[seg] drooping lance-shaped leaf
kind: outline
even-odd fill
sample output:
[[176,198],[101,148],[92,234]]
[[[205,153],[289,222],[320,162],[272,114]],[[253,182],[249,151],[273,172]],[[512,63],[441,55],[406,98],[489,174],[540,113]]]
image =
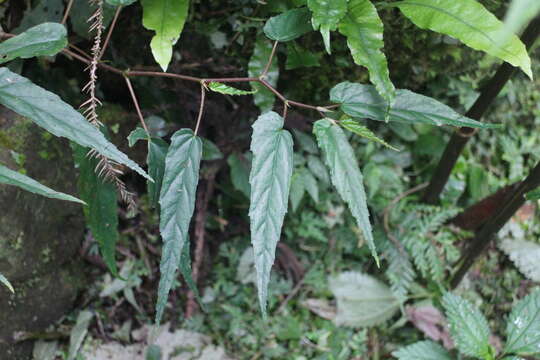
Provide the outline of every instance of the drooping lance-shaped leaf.
[[489,343],[490,332],[487,321],[480,311],[468,301],[458,296],[451,293],[446,293],[443,298],[442,302],[449,324],[449,328],[451,336],[460,352],[469,356],[481,359],[494,358],[490,357],[493,351]]
[[[248,64],[248,75],[251,77],[259,77],[263,72],[272,51],[272,44],[265,39],[261,37],[256,40],[253,52]],[[253,97],[255,104],[263,113],[272,109],[275,99],[275,95],[268,89],[258,82],[251,82],[250,85],[255,93]],[[279,75],[279,69],[276,57],[274,57],[265,78],[272,86],[276,86]]]
[[208,88],[213,91],[216,92],[228,95],[248,95],[253,94],[256,92],[255,90],[249,91],[238,89],[219,82],[211,82],[208,84]]
[[131,148],[139,140],[148,140],[148,149],[147,158],[148,172],[154,181],[147,181],[147,187],[150,205],[154,207],[157,207],[159,200],[160,194],[165,168],[165,160],[169,145],[162,139],[155,137],[150,137],[143,128],[138,127],[129,134],[128,139],[128,143]]
[[379,17],[376,9],[370,0],[349,0],[348,8],[348,12],[339,24],[339,32],[347,37],[347,43],[354,61],[358,65],[364,66],[368,69],[370,80],[375,86],[380,95],[385,99],[387,108],[392,104],[395,94],[395,89],[390,79],[387,61],[386,57],[382,51],[384,45],[383,40],[383,23]]
[[396,151],[400,150],[392,146],[382,139],[376,136],[371,130],[357,122],[356,120],[350,119],[344,119],[339,121],[339,125],[351,132],[375,142],[379,143],[384,146]]
[[366,197],[363,182],[363,177],[358,166],[353,150],[346,137],[342,129],[330,119],[320,119],[315,124],[313,130],[324,156],[326,164],[330,170],[330,176],[333,184],[343,200],[347,203],[351,212],[363,234],[373,256],[378,264],[379,262],[373,238]]
[[523,356],[532,356],[540,354],[540,289],[536,289],[531,293],[521,300],[514,306],[508,319],[506,331],[507,337],[504,353],[509,354],[517,354]]
[[437,343],[432,341],[420,341],[400,349],[392,353],[392,356],[400,360],[452,360],[452,358],[447,350]]
[[289,10],[279,15],[269,18],[263,29],[264,32],[267,37],[273,40],[283,42],[289,41],[299,37],[312,30],[312,27],[310,23],[311,13],[308,8],[298,8]]
[[172,49],[179,38],[184,26],[188,14],[189,4],[189,0],[141,0],[143,11],[143,25],[146,29],[156,31],[150,45],[154,58],[165,72],[172,58]]
[[12,285],[6,277],[0,273],[0,283],[1,283],[9,289],[11,293],[15,293],[14,289]]
[[334,87],[330,92],[331,101],[341,104],[340,108],[343,112],[352,117],[365,118],[384,122],[387,116],[390,122],[415,123],[422,123],[439,126],[443,125],[464,126],[476,128],[498,128],[500,125],[480,122],[466,117],[456,112],[449,107],[432,98],[415,93],[408,90],[397,90],[395,99],[393,105],[388,111],[386,102],[377,92],[373,86],[346,82],[342,82]]
[[127,166],[146,178],[151,179],[142,168],[117,149],[115,145],[108,141],[102,133],[92,125],[78,112],[54,94],[34,84],[29,80],[12,72],[6,68],[0,68],[0,103],[10,109],[28,118],[38,125],[54,135],[60,137],[64,137],[84,147],[90,147],[106,157],[116,162]]
[[253,134],[250,148],[253,154],[252,168],[250,174],[251,193],[249,215],[250,219],[251,239],[254,250],[258,292],[261,311],[266,317],[267,288],[270,278],[271,269],[274,262],[276,247],[280,237],[284,217],[287,211],[287,205],[293,168],[293,142],[291,134],[283,129],[284,119],[274,112],[268,112],[260,116],[253,125]]
[[72,143],[73,154],[75,163],[79,168],[78,188],[80,196],[88,205],[83,208],[86,222],[94,238],[97,242],[104,261],[111,273],[115,276],[119,276],[115,260],[116,246],[119,237],[118,228],[118,214],[117,193],[116,186],[112,183],[98,176],[95,170],[99,161],[94,157],[88,155],[89,149]]
[[5,41],[0,44],[0,64],[17,58],[21,58],[25,59],[37,56],[51,56],[56,54],[67,46],[67,31],[63,24],[55,23],[44,23],[33,27],[18,35]]
[[50,198],[75,202],[85,204],[85,202],[73,196],[53,190],[31,178],[16,171],[10,169],[0,164],[0,184],[4,184],[16,186],[30,192]]
[[335,31],[339,22],[345,15],[348,9],[347,4],[348,0],[335,0],[331,1],[325,0],[308,0],[307,4],[312,13],[312,23],[314,30],[319,30],[322,36],[326,51],[330,54],[331,53],[330,38],[330,31]]
[[531,62],[525,46],[515,34],[505,34],[508,32],[503,23],[499,20],[480,3],[475,0],[448,1],[444,0],[404,0],[389,4],[399,8],[404,15],[420,28],[427,29],[454,37],[473,49],[483,51],[522,69],[532,80]]
[[163,241],[162,256],[160,266],[161,276],[158,289],[158,297],[156,309],[156,323],[160,323],[171,287],[174,281],[176,271],[180,265],[181,255],[188,238],[189,225],[194,211],[197,184],[199,179],[199,169],[202,156],[202,140],[189,129],[181,129],[173,135],[165,161],[165,169],[159,202],[161,207],[160,222],[160,230]]

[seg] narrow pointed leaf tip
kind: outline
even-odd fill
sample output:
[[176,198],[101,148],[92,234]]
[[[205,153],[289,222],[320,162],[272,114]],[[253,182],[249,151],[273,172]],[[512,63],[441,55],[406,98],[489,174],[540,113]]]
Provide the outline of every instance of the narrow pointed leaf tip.
[[185,264],[180,262],[187,257],[181,255],[189,239],[189,227],[195,206],[196,189],[199,179],[199,171],[202,154],[202,140],[189,129],[181,129],[173,135],[165,160],[165,168],[159,202],[161,206],[160,223],[160,231],[163,241],[162,255],[160,265],[161,276],[158,288],[158,298],[156,308],[156,324],[160,323],[167,301],[170,290],[173,284],[178,267],[184,268]]
[[85,202],[73,196],[53,190],[31,178],[16,171],[10,169],[0,164],[0,184],[4,184],[16,186],[27,191],[50,198],[74,202],[86,205]]
[[250,148],[253,153],[253,158],[249,181],[251,186],[249,217],[250,217],[251,241],[253,245],[257,278],[258,295],[262,314],[266,318],[267,287],[269,283],[271,270],[275,257],[276,246],[280,238],[284,217],[287,211],[287,204],[293,169],[293,142],[291,134],[283,129],[284,119],[274,112],[268,112],[258,117],[253,126],[253,134]]
[[402,13],[420,28],[427,29],[454,37],[473,49],[483,51],[520,68],[532,79],[531,61],[525,46],[515,34],[509,32],[508,28],[481,4],[475,0],[450,1],[446,0],[404,0],[390,4],[399,8]]
[[67,46],[67,33],[66,29],[62,24],[56,23],[44,23],[33,27],[18,35],[5,41],[0,44],[0,64],[18,58],[30,58],[36,56],[52,56],[60,52],[63,48]]
[[381,97],[373,86],[347,82],[343,82],[335,86],[330,92],[331,101],[341,104],[340,109],[349,116],[360,118],[367,118],[379,121],[391,121],[407,123],[421,123],[439,126],[446,125],[487,129],[500,128],[500,124],[483,123],[461,115],[446,105],[432,98],[409,91],[400,89],[396,91],[396,96],[392,107],[388,108],[386,101]]
[[353,149],[349,143],[342,129],[331,119],[326,118],[317,121],[314,126],[313,131],[316,136],[319,146],[323,153],[326,164],[330,170],[331,178],[333,184],[343,200],[347,203],[351,212],[363,234],[365,239],[378,266],[379,266],[379,259],[376,250],[370,222],[366,196],[363,183],[363,177],[358,166]]
[[146,178],[153,181],[141,167],[131,160],[113,144],[107,140],[103,134],[86,120],[80,113],[56,95],[34,84],[29,80],[5,68],[0,68],[0,103],[8,108],[29,119],[55,136],[64,137],[82,146],[94,149],[99,153],[116,162],[127,166]]

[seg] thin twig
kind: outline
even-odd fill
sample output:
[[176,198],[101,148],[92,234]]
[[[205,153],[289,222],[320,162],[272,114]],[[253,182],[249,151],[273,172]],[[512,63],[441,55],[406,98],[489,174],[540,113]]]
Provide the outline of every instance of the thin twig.
[[275,41],[273,45],[273,47],[267,63],[261,75],[260,76],[261,79],[264,79],[266,76],[269,70],[276,52],[277,47],[278,45],[278,41]]
[[77,51],[77,52],[91,61],[92,58],[91,55],[90,55],[80,48],[75,45],[71,44],[68,44],[69,48],[71,48]]
[[69,0],[69,2],[68,3],[62,19],[61,24],[66,24],[68,18],[74,2],[74,0]]
[[196,125],[194,132],[195,135],[197,135],[200,125],[203,116],[204,110],[206,93],[206,89],[203,83],[201,81],[201,95],[199,112]]
[[150,136],[150,133],[148,128],[145,122],[135,93],[130,80],[129,77],[125,76],[124,77],[128,88],[138,116],[141,123],[144,129],[148,136]]
[[109,29],[102,47],[101,52],[98,58],[98,61],[100,61],[104,54],[107,48],[113,31],[115,27],[120,14],[123,8],[122,6],[118,6],[115,13],[111,23],[109,27]]

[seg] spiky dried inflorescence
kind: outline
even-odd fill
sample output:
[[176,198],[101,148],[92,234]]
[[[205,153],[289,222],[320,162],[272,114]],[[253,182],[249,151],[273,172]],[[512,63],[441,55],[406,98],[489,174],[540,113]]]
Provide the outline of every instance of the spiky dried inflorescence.
[[[102,105],[101,101],[96,97],[97,70],[101,53],[101,45],[103,30],[103,0],[88,0],[91,5],[96,6],[96,10],[88,20],[90,24],[89,32],[95,32],[94,41],[91,51],[92,55],[92,60],[87,69],[89,71],[90,79],[83,89],[90,97],[80,106],[84,109],[83,113],[89,122],[96,127],[102,126],[97,113],[97,108]],[[96,170],[99,176],[113,183],[117,188],[121,198],[128,206],[128,208],[133,209],[135,205],[134,198],[134,194],[128,191],[124,182],[119,178],[122,174],[119,164],[93,150],[91,150],[87,155],[95,157],[99,160]]]

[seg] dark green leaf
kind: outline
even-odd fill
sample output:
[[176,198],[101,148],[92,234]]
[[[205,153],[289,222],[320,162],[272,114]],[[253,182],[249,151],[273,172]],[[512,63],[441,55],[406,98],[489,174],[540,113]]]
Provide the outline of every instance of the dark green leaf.
[[30,192],[50,198],[51,198],[69,201],[85,204],[85,202],[77,198],[70,195],[55,191],[31,178],[16,171],[10,169],[0,164],[0,184],[4,184],[16,186]]
[[191,259],[190,246],[190,242],[186,241],[182,250],[180,258],[179,267],[181,273],[186,283],[195,296],[202,310],[206,312],[206,306],[201,300],[198,288],[192,276]]
[[253,134],[250,148],[253,153],[253,160],[250,174],[251,198],[249,211],[251,235],[251,240],[254,250],[258,292],[261,310],[265,317],[266,313],[267,289],[270,278],[271,269],[274,262],[276,247],[280,237],[284,217],[287,211],[287,204],[293,168],[293,144],[292,137],[289,132],[283,129],[284,119],[274,112],[268,112],[258,117],[253,126]]
[[118,231],[118,211],[116,186],[112,183],[104,180],[96,174],[95,170],[99,160],[94,157],[88,155],[88,149],[80,146],[76,144],[72,144],[74,159],[79,169],[78,187],[80,196],[88,205],[83,208],[87,224],[94,238],[97,242],[104,261],[113,275],[118,276],[115,257],[116,245],[119,236]]
[[383,24],[378,15],[375,7],[370,0],[350,0],[348,5],[349,9],[347,14],[339,24],[339,32],[347,37],[347,43],[355,63],[358,65],[365,66],[369,72],[370,80],[375,86],[380,95],[386,100],[386,107],[391,105],[395,95],[395,89],[390,79],[387,61],[386,57],[382,51],[384,45],[383,40]]
[[149,345],[146,351],[146,353],[145,360],[162,360],[162,353],[161,349],[158,345],[154,344],[150,345]]
[[313,67],[320,66],[318,56],[294,43],[288,43],[287,46],[287,58],[285,66],[286,70],[290,70],[302,67]]
[[250,192],[249,175],[251,167],[250,162],[244,155],[235,153],[233,153],[228,157],[227,162],[230,168],[230,174],[231,180],[235,189],[242,192],[247,198],[250,198]]
[[507,337],[506,345],[504,349],[504,353],[509,354],[517,354],[523,356],[531,356],[540,354],[540,289],[536,289],[531,293],[521,300],[514,306],[508,319],[506,331]]
[[136,163],[132,161],[113,144],[106,140],[103,134],[93,126],[78,112],[69,105],[61,100],[58,96],[34,84],[27,79],[16,74],[5,68],[0,68],[0,103],[12,110],[30,119],[37,124],[54,135],[67,138],[85,147],[90,147],[106,157],[129,167],[148,179],[149,177]]
[[303,181],[302,172],[299,170],[295,170],[292,175],[289,195],[289,199],[291,206],[292,213],[296,211],[301,201],[304,196],[306,189],[305,185]]
[[[263,72],[272,51],[272,44],[263,38],[258,38],[248,65],[248,73],[250,77],[259,77]],[[269,111],[272,109],[275,99],[274,94],[264,86],[258,82],[251,82],[250,84],[255,93],[253,96],[255,104],[263,112]],[[266,75],[266,79],[272,86],[276,86],[279,75],[279,69],[276,57],[274,57],[270,67]]]
[[405,16],[409,18],[414,24],[423,29],[428,29],[454,37],[473,49],[484,51],[509,63],[520,68],[532,79],[531,62],[525,46],[515,34],[509,34],[502,36],[508,31],[501,22],[480,3],[474,0],[449,1],[445,0],[405,0],[390,4],[393,6],[397,6]]
[[147,185],[150,204],[156,208],[158,204],[165,170],[165,161],[169,146],[166,142],[158,138],[152,138],[148,145],[148,152],[147,161],[149,174],[154,180],[154,182],[147,181]]
[[30,58],[36,56],[51,56],[56,54],[67,46],[67,31],[63,25],[56,23],[44,23],[29,29],[21,34],[7,40],[0,44],[0,64],[18,58]]
[[525,194],[525,198],[528,200],[539,200],[540,198],[540,188],[533,190]]
[[[40,24],[44,22],[61,22],[64,11],[64,4],[63,0],[38,0],[31,2],[34,6],[26,11],[20,25],[12,31],[14,34],[18,34],[32,27]],[[86,0],[81,0],[79,1],[83,2]]]
[[203,138],[202,140],[203,142],[203,149],[202,160],[209,161],[214,160],[218,160],[223,158],[223,154],[222,153],[216,145],[211,141]]
[[[93,32],[89,32],[89,25],[88,20],[96,10],[96,6],[87,0],[75,0],[69,15],[72,31],[82,38],[89,40],[93,38],[94,34]],[[103,26],[106,27],[110,24],[117,8],[107,3],[103,3]],[[46,2],[50,2],[50,0],[46,0]]]
[[14,289],[12,285],[9,281],[4,275],[0,274],[0,283],[1,283],[9,289],[11,293],[15,293]]
[[146,131],[142,128],[138,127],[132,131],[128,136],[127,138],[129,147],[133,147],[139,140],[148,140],[149,136]]
[[182,251],[188,239],[189,225],[194,211],[196,191],[199,178],[199,170],[202,154],[202,140],[189,129],[182,129],[173,134],[165,162],[165,170],[159,202],[161,206],[160,230],[163,241],[162,256],[160,264],[161,277],[159,284],[156,311],[156,323],[160,323],[167,301],[168,295],[175,278],[176,271],[180,264]]
[[307,4],[312,13],[312,22],[314,30],[319,30],[323,38],[326,50],[329,54],[331,53],[330,38],[330,31],[333,31],[337,29],[337,25],[347,12],[347,4],[348,0],[308,0]]
[[299,130],[295,129],[293,129],[293,133],[295,138],[296,138],[298,144],[302,150],[308,152],[306,153],[314,154],[318,154],[318,148],[316,143],[312,136],[309,135]]
[[256,90],[250,91],[243,90],[232,87],[222,83],[216,82],[211,82],[208,84],[208,88],[213,91],[216,92],[228,95],[248,95],[253,94],[257,91]]
[[317,138],[318,143],[323,152],[327,166],[329,167],[332,181],[336,189],[342,198],[348,205],[350,210],[363,234],[366,241],[377,263],[379,262],[373,238],[372,232],[366,200],[366,196],[363,183],[363,178],[357,163],[354,152],[345,135],[342,129],[330,119],[321,119],[315,123],[313,131]]
[[447,350],[438,344],[432,341],[422,341],[410,345],[400,349],[392,353],[392,356],[400,360],[452,360],[452,358]]
[[442,303],[445,309],[451,336],[460,352],[466,355],[482,359],[490,358],[492,351],[489,341],[490,332],[487,321],[477,308],[468,301],[450,293],[446,293],[442,299]]
[[399,151],[400,150],[390,145],[385,141],[377,137],[371,130],[364,126],[360,124],[355,120],[351,119],[346,119],[339,121],[339,125],[340,125],[349,131],[363,137],[381,144],[395,151]]
[[146,29],[155,31],[155,34],[151,41],[150,45],[154,58],[165,72],[172,58],[173,48],[179,38],[188,15],[189,4],[189,0],[141,0],[143,11],[143,25]]
[[[395,100],[388,114],[389,121],[409,123],[423,123],[440,126],[442,125],[465,126],[477,128],[496,128],[500,126],[487,123],[482,123],[466,117],[457,113],[447,106],[432,98],[417,94],[408,90],[397,90]],[[362,118],[368,118],[373,120],[384,121],[387,113],[387,105],[385,101],[377,92],[373,86],[358,84],[348,82],[344,82],[335,86],[330,93],[331,101],[341,104],[341,110],[350,116]]]
[[318,187],[317,182],[316,180],[311,172],[304,168],[303,168],[301,172],[303,182],[306,190],[315,203],[318,203],[319,199],[319,191]]
[[311,13],[307,8],[299,8],[297,9],[292,9],[271,18],[267,21],[263,29],[267,37],[273,40],[284,42],[292,40],[299,37],[313,29],[310,23]]

